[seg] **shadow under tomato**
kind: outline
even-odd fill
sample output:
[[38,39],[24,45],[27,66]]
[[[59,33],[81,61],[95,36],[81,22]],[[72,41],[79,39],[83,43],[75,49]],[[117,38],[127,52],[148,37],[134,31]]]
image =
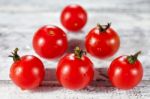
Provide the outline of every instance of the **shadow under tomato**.
[[81,48],[83,50],[85,50],[84,41],[85,40],[76,39],[73,39],[69,40],[69,41],[68,45],[69,43],[67,53],[72,53],[74,50],[76,46],[77,48],[77,46]]
[[82,89],[83,94],[85,92],[83,91],[88,91],[89,93],[94,91],[95,92],[110,92],[116,90],[112,85],[108,77],[107,72],[107,68],[95,68],[95,73],[93,81],[88,85],[90,86],[85,87],[87,88]]
[[44,80],[42,82],[39,87],[38,87],[30,91],[33,92],[49,92],[57,90],[62,89],[61,85],[59,84],[56,78],[56,72],[55,74],[56,70],[55,68],[47,68],[46,67],[45,72],[46,70]]
[[84,30],[80,30],[78,31],[67,31],[67,33],[78,34],[84,34],[86,32]]
[[94,79],[90,86],[95,87],[113,87],[109,79],[107,72],[107,68],[96,68],[95,70],[95,74]]
[[[112,91],[116,89],[114,88],[113,87],[108,78],[107,72],[107,68],[96,68],[95,71],[94,78],[92,82],[85,88],[81,90],[79,90],[79,92],[83,92],[86,91],[91,92],[95,91],[99,92]],[[57,80],[56,75],[56,69],[54,68],[46,68],[46,72],[44,80],[39,87],[33,90],[30,91],[33,92],[49,92],[62,89],[63,88]],[[77,91],[78,93],[78,90]]]

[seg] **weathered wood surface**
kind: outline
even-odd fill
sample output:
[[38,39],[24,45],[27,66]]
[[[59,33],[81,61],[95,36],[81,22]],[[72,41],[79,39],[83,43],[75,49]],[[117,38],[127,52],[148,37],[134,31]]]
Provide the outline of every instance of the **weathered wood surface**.
[[[0,96],[4,99],[15,99],[16,97],[24,99],[27,98],[41,98],[45,99],[48,97],[55,99],[90,99],[96,99],[103,98],[110,99],[108,98],[121,99],[149,99],[150,93],[150,38],[150,0],[54,0],[56,1],[50,0],[0,0],[0,62]],[[79,91],[70,91],[63,88],[59,86],[54,87],[48,84],[48,88],[44,86],[42,86],[36,90],[28,92],[28,91],[23,92],[16,88],[9,80],[9,70],[12,60],[7,57],[10,53],[15,47],[20,47],[20,54],[32,54],[36,55],[32,48],[32,37],[34,33],[37,29],[43,25],[48,24],[52,24],[60,26],[62,28],[67,32],[70,44],[68,52],[75,46],[79,45],[84,48],[84,38],[88,31],[99,22],[105,24],[108,22],[112,22],[112,27],[115,28],[121,38],[121,46],[117,54],[109,59],[101,60],[94,58],[89,55],[94,63],[96,68],[107,68],[112,60],[116,57],[123,54],[131,54],[137,51],[142,50],[142,54],[139,58],[143,64],[144,70],[144,75],[143,80],[140,85],[132,90],[126,91],[116,89],[110,86],[106,86],[98,87],[94,87],[91,85],[83,90]],[[60,22],[59,18],[62,8],[66,5],[72,3],[77,3],[83,5],[87,9],[89,17],[88,23],[78,35],[77,37],[75,33],[71,33],[63,28]],[[58,59],[49,61],[42,59],[44,63],[46,68],[53,70],[53,76]],[[100,82],[92,81],[97,83],[96,86]],[[54,77],[54,81],[56,81]]]
[[[120,90],[110,86],[111,85],[107,85],[105,81],[97,82],[93,84],[90,85],[84,89],[79,91],[75,91],[69,90],[66,89],[61,87],[61,86],[54,82],[50,84],[38,87],[37,89],[28,91],[27,90],[25,91],[19,90],[18,87],[12,85],[12,82],[8,81],[1,81],[0,84],[1,86],[0,91],[0,95],[2,99],[42,99],[49,99],[47,98],[54,99],[149,99],[150,93],[150,82],[148,81],[142,81],[140,85],[134,89],[125,91],[126,90]],[[104,85],[106,86],[103,86]]]

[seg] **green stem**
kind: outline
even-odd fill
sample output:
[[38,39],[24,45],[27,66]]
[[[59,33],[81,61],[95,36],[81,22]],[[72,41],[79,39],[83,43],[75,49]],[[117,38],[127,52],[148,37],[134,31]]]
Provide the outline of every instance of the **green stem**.
[[98,27],[100,32],[105,32],[109,27],[110,29],[111,23],[106,24],[108,25],[103,25],[97,24],[97,28]]
[[78,47],[75,47],[74,52],[75,56],[80,59],[81,59],[83,54],[85,54],[87,53]]
[[139,54],[141,54],[141,51],[139,51],[133,55],[128,56],[127,59],[130,64],[134,64],[137,60]]
[[14,62],[20,60],[20,57],[17,52],[18,52],[19,49],[18,48],[14,48],[16,49],[11,53],[13,54],[8,56],[11,57],[12,57]]

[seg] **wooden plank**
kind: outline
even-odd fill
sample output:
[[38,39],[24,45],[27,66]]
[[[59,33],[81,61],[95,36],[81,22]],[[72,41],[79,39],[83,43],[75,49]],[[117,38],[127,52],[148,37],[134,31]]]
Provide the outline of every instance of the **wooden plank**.
[[59,84],[53,83],[52,82],[48,84],[40,86],[39,88],[33,90],[27,91],[28,90],[23,91],[21,90],[17,87],[11,84],[13,83],[9,81],[0,81],[1,88],[0,89],[0,97],[3,97],[3,99],[12,99],[16,98],[27,99],[25,98],[32,99],[34,98],[39,99],[46,99],[49,97],[53,99],[102,99],[100,98],[107,99],[149,99],[150,93],[149,94],[150,88],[150,81],[142,81],[140,85],[137,87],[131,90],[123,90],[117,89],[113,87],[109,86],[107,86],[106,82],[100,81],[102,82],[95,82],[92,86],[92,84],[86,88],[82,90],[75,91],[69,90],[66,89],[61,87]]
[[[110,1],[104,0],[71,0],[72,1],[68,0],[62,1],[54,0],[56,1],[50,0],[44,0],[44,2],[40,0],[31,0],[27,2],[28,1],[18,0],[1,0],[0,3],[0,10],[3,11],[12,11],[12,12],[16,11],[23,12],[21,11],[29,12],[27,11],[36,12],[53,11],[55,12],[60,10],[58,9],[62,9],[65,5],[72,4],[80,4],[86,8],[87,9],[91,11],[97,11],[95,12],[101,11],[108,12],[106,11],[113,12],[111,11],[115,12],[118,11],[122,13],[125,12],[135,12],[139,13],[140,12],[144,13],[147,12],[147,14],[150,10],[149,7],[150,1],[148,0],[131,0],[133,1],[127,0],[122,0],[124,1],[116,0],[108,0]],[[56,5],[58,6],[55,6]],[[6,8],[8,9],[5,9]]]

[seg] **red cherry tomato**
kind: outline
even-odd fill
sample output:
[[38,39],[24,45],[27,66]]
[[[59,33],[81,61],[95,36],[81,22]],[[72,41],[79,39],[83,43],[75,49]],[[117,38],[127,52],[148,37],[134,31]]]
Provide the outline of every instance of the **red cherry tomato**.
[[57,71],[56,69],[57,78],[62,85],[63,86],[66,88],[70,89],[75,90],[81,89],[87,86],[93,78],[94,72],[93,68],[93,64],[90,60],[86,55],[83,55],[83,51],[79,49],[79,48],[78,46],[75,50],[75,52],[76,53],[68,54],[61,59],[58,64]]
[[87,14],[85,10],[79,5],[70,5],[66,6],[63,10],[61,14],[61,22],[65,28],[71,31],[78,31],[82,29],[86,23],[87,21]]
[[45,71],[43,64],[40,59],[39,59],[36,57],[32,55],[26,55],[22,57],[20,57],[17,53],[18,49],[14,49],[16,50],[11,54],[14,54],[10,57],[13,57],[14,62],[11,67],[10,70],[10,77],[13,82],[23,90],[28,89],[32,89],[38,87],[39,85],[42,81],[44,79]]
[[134,55],[128,56],[121,56],[115,59],[111,64],[108,70],[108,73],[110,80],[115,87],[123,89],[130,89],[134,87],[142,80],[143,72],[142,64],[140,62],[137,58],[137,57],[139,53],[139,52]]
[[86,37],[85,45],[87,50],[87,52],[88,52],[92,55],[101,59],[110,57],[111,56],[115,54],[119,48],[120,44],[120,40],[119,37],[115,31],[111,28],[110,29],[110,25],[108,22],[108,25],[99,25],[91,30]]
[[66,50],[68,46],[68,43],[66,35],[63,30],[62,31],[59,27],[53,26],[44,26],[38,30],[35,34],[33,38],[33,47],[37,54],[44,58],[49,59],[55,58],[63,54]]

